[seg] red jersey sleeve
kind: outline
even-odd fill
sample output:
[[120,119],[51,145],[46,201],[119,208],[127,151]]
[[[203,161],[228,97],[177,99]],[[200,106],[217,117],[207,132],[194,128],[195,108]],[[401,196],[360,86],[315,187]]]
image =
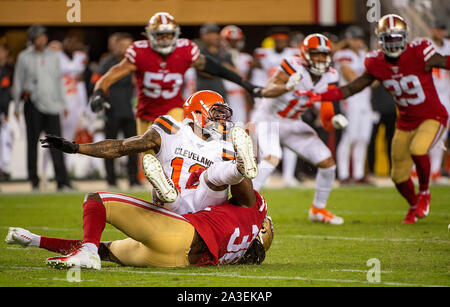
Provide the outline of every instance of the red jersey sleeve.
[[425,64],[436,52],[436,50],[432,42],[427,39],[422,39],[411,42],[411,45],[414,46],[415,50],[415,54],[417,58],[420,62],[421,63]]
[[136,41],[131,44],[126,51],[125,56],[125,57],[130,63],[136,65],[134,66],[139,67],[141,65],[142,57],[141,52],[142,54],[142,49],[147,48],[149,47],[148,42],[149,41],[143,40],[140,41]]
[[200,50],[198,46],[193,41],[186,39],[182,38],[177,41],[177,48],[178,48],[182,49],[185,56],[183,59],[185,62],[187,68],[197,61],[200,55]]

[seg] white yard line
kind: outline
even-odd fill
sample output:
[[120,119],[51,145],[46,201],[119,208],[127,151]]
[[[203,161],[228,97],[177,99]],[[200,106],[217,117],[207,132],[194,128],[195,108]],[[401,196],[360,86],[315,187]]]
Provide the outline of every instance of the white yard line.
[[305,239],[309,239],[344,240],[352,241],[371,242],[408,242],[406,243],[413,242],[420,242],[435,243],[439,243],[450,244],[450,240],[432,239],[434,238],[426,239],[404,238],[375,238],[353,237],[338,236],[318,235],[298,235],[292,234],[294,235],[279,235],[284,236]]
[[[289,280],[314,281],[321,282],[328,282],[349,283],[353,284],[358,283],[362,284],[375,285],[400,286],[413,287],[449,287],[442,285],[416,284],[396,282],[387,282],[371,283],[367,281],[361,280],[332,279],[326,278],[312,278],[297,276],[270,276],[248,275],[243,275],[228,273],[202,273],[198,272],[192,273],[160,271],[152,271],[112,269],[105,268],[101,271],[116,273],[145,274],[161,275],[184,276],[201,276],[224,277],[251,279],[256,279]],[[7,266],[0,266],[1,269],[11,269],[42,270],[46,268],[40,267]]]

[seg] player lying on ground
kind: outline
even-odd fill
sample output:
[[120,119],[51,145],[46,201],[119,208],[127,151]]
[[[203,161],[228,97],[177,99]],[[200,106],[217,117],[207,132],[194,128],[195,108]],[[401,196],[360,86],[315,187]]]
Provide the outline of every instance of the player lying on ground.
[[[160,116],[145,134],[121,140],[105,140],[100,142],[88,144],[76,144],[55,136],[48,136],[41,141],[44,147],[53,147],[68,153],[77,153],[102,158],[117,158],[124,155],[139,153],[151,150],[155,152],[155,156],[148,154],[144,156],[143,161],[145,174],[158,193],[152,193],[152,201],[180,214],[195,212],[201,210],[206,207],[223,203],[228,199],[228,187],[239,183],[245,178],[253,179],[258,173],[250,137],[241,127],[234,127],[231,121],[232,111],[220,95],[212,91],[199,91],[188,98],[184,105],[184,120],[181,124],[169,116]],[[187,187],[188,180],[192,172],[208,167],[200,176],[198,184]]]
[[[232,198],[222,204],[205,208],[197,213],[180,215],[140,199],[120,194],[104,192],[87,194],[83,204],[83,240],[73,240],[40,236],[21,228],[10,227],[6,239],[6,243],[27,246],[35,246],[65,255],[65,256],[47,258],[46,262],[49,266],[59,268],[78,266],[82,268],[101,269],[101,260],[115,262],[125,266],[146,267],[181,267],[191,265],[201,266],[221,264],[258,264],[262,263],[273,239],[273,228],[271,218],[266,216],[267,206],[263,197],[253,190],[251,180],[246,179],[231,188]],[[107,222],[126,234],[130,238],[109,242],[100,242],[101,235]]]
[[[331,66],[331,44],[327,37],[320,34],[312,34],[305,38],[301,46],[302,57],[292,56],[283,60],[281,66],[268,83],[262,90],[263,97],[272,98],[263,100],[260,107],[254,114],[259,147],[262,158],[258,166],[259,174],[253,182],[257,190],[261,188],[280,162],[282,152],[280,143],[293,151],[299,156],[317,167],[318,171],[316,177],[316,190],[311,208],[309,212],[309,217],[312,221],[340,225],[345,221],[340,217],[332,214],[326,209],[327,201],[335,179],[335,162],[329,149],[310,126],[301,120],[301,115],[308,109],[297,95],[299,91],[311,90],[322,92],[333,86],[340,79],[337,73]],[[326,130],[331,130],[337,127],[342,128],[346,123],[346,119],[341,115],[335,115],[332,102],[323,103],[320,112],[322,124]],[[271,123],[277,123],[276,130]]]
[[180,28],[171,14],[159,12],[152,16],[145,30],[146,40],[135,41],[128,49],[123,60],[118,64],[114,66],[95,84],[94,93],[90,100],[91,109],[96,112],[108,107],[107,98],[107,93],[110,86],[130,73],[135,74],[139,91],[138,95],[137,118],[138,134],[143,134],[151,123],[160,115],[169,114],[177,120],[182,120],[182,108],[183,101],[181,96],[185,72],[191,67],[213,76],[217,76],[235,83],[243,87],[252,95],[258,95],[258,88],[246,81],[242,80],[241,76],[227,68],[213,58],[202,54],[195,43],[187,39],[179,38]]
[[[375,50],[367,55],[365,61],[365,73],[347,85],[339,88],[332,89],[322,94],[308,93],[309,99],[309,104],[322,101],[336,101],[344,99],[363,90],[375,80],[380,80],[384,86],[395,97],[398,110],[397,126],[392,142],[392,162],[391,177],[399,192],[408,202],[410,207],[403,223],[411,224],[428,215],[430,206],[429,182],[430,178],[430,161],[428,153],[439,138],[447,123],[448,115],[446,110],[440,101],[432,77],[432,68],[450,69],[450,57],[437,54],[430,40],[418,40],[408,43],[407,39],[408,31],[407,24],[400,16],[389,14],[380,19],[377,28],[378,41],[382,50]],[[419,192],[417,196],[411,176],[411,168],[415,165],[419,180]]]

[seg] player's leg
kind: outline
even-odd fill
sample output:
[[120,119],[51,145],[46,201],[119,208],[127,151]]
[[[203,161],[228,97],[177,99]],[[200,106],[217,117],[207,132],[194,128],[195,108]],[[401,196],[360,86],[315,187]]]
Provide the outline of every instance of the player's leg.
[[436,145],[431,148],[429,153],[430,157],[431,167],[431,178],[433,182],[437,182],[441,177],[441,168],[442,162],[446,148],[445,147],[445,139],[447,135],[446,131],[444,131],[444,132],[440,138]]
[[284,185],[288,187],[294,187],[298,185],[298,182],[295,176],[295,172],[297,164],[297,160],[298,158],[297,154],[285,146],[283,149],[282,166],[282,177]]
[[182,216],[165,209],[153,205],[145,201],[132,197],[124,195],[112,193],[100,193],[107,212],[107,222],[126,234],[130,238],[123,240],[114,241],[106,245],[112,258],[123,265],[143,267],[149,266],[168,267],[185,266],[189,265],[188,254],[194,237],[195,231],[194,227],[186,220]]
[[371,110],[366,108],[367,109],[362,110],[360,118],[358,124],[359,132],[355,140],[353,147],[353,177],[357,183],[369,183],[365,179],[365,167],[366,163],[367,151],[369,145],[370,139],[372,133],[373,123],[372,114]]
[[302,158],[308,161],[317,167],[316,184],[316,189],[312,206],[309,212],[309,218],[313,221],[338,225],[343,224],[343,219],[330,213],[326,208],[328,198],[332,188],[335,178],[336,166],[330,150],[320,139],[315,131],[307,124],[299,121],[295,125],[296,128],[288,135],[282,139],[283,143],[294,151]]
[[184,115],[183,110],[184,109],[180,107],[176,107],[168,111],[167,114],[168,115],[174,118],[175,120],[180,122],[183,121]]
[[392,144],[391,161],[392,159],[391,177],[398,191],[407,201],[409,205],[409,209],[406,217],[403,221],[404,224],[416,223],[415,211],[417,203],[417,196],[415,190],[414,184],[411,177],[411,170],[413,165],[413,161],[409,152],[409,148],[413,133],[409,131],[404,131],[396,129],[393,137]]
[[347,131],[347,126],[342,133],[342,136],[337,147],[336,154],[337,163],[338,167],[338,175],[339,181],[343,184],[350,183],[350,158],[351,140]]
[[281,122],[273,121],[264,120],[256,122],[256,132],[257,146],[260,159],[258,165],[258,176],[253,179],[253,186],[255,190],[259,191],[265,184],[270,176],[275,170],[281,160],[282,154],[282,150],[280,144],[280,128]]
[[419,190],[418,201],[416,211],[416,216],[420,218],[427,216],[429,212],[430,194],[429,188],[430,172],[431,168],[430,159],[428,154],[430,149],[437,143],[445,127],[435,120],[426,120],[417,128],[411,141],[410,148],[411,156],[415,164],[419,182]]

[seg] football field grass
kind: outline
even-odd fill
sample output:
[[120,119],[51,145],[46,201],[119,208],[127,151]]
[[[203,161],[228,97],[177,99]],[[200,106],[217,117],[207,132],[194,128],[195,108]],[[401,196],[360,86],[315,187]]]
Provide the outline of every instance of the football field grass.
[[[22,248],[16,245],[7,245],[4,240],[9,226],[23,227],[35,233],[48,236],[68,238],[82,238],[82,203],[84,194],[44,194],[0,195],[0,286],[120,286],[168,286],[173,287],[222,286],[226,287],[255,286],[288,286],[450,286],[450,233],[448,229],[450,222],[450,187],[432,187],[431,215],[414,225],[402,225],[401,221],[406,216],[407,204],[393,188],[366,188],[351,187],[334,189],[328,202],[330,211],[345,218],[345,224],[341,226],[314,224],[308,220],[307,213],[315,191],[294,189],[266,190],[261,193],[267,198],[269,214],[273,218],[275,233],[274,241],[263,264],[258,266],[233,266],[170,268],[136,268],[124,267],[108,262],[103,262],[101,271],[82,270],[80,274],[81,282],[68,282],[68,271],[46,268],[44,260],[55,254],[36,248]],[[380,277],[378,283],[370,283],[367,278],[368,271],[376,267],[367,265],[368,260],[379,261]],[[101,240],[120,239],[126,237],[108,224]],[[130,193],[130,195],[148,199],[148,193]]]

